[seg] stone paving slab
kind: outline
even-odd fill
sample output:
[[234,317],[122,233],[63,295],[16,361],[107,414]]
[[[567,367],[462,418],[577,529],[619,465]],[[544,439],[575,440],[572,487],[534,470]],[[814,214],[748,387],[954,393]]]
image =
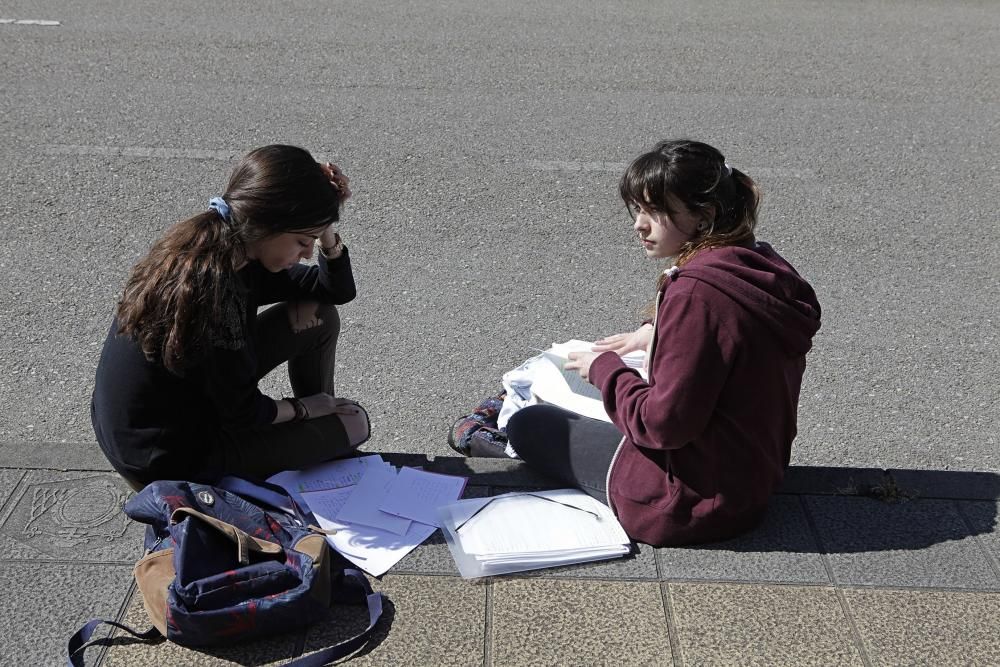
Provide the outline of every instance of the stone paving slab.
[[34,469],[73,470],[89,470],[114,471],[95,441],[83,442],[63,442],[7,441],[0,444],[0,465],[17,465],[21,467]]
[[793,466],[788,469],[777,493],[782,494],[854,495],[861,489],[883,483],[885,479],[885,471],[877,468],[850,468],[799,466]]
[[143,527],[128,520],[121,509],[131,492],[118,476],[110,473],[29,471],[14,489],[0,519],[0,559],[33,559],[66,561],[113,562],[132,565],[141,556]]
[[862,655],[853,638],[848,620],[833,588],[726,584],[692,584],[664,584],[668,591],[677,637],[678,649],[684,665],[706,665],[733,664],[802,667],[809,665],[864,665]]
[[573,581],[527,578],[514,578],[494,581],[491,634],[492,662],[496,665],[512,666],[613,664],[618,665],[673,665],[666,618],[660,586],[654,582]]
[[661,577],[667,579],[718,581],[742,581],[831,584],[819,546],[811,530],[798,496],[776,496],[772,500],[764,521],[757,529],[743,536],[718,543],[687,547],[655,549]]
[[25,474],[25,470],[7,469],[0,469],[0,516],[2,516],[5,503],[13,492],[15,488]]
[[[116,618],[132,584],[132,571],[130,566],[102,564],[4,562],[0,568],[0,631],[0,665],[65,665],[67,643],[71,635],[92,618]],[[94,664],[100,648],[93,648],[87,653],[88,665]],[[94,637],[107,636],[102,631]]]
[[[419,576],[400,576],[388,574],[380,581],[373,581],[373,587],[388,596],[389,602],[371,643],[349,661],[353,665],[438,665],[479,666],[484,664],[487,586],[449,577]],[[333,622],[315,625],[308,630],[305,647],[306,653],[322,649],[346,638],[367,626],[367,614],[363,607],[335,607]]]
[[963,500],[991,500],[1000,499],[1000,475],[991,472],[916,470],[907,470],[889,469],[888,472],[899,488],[918,497],[948,498]]
[[995,573],[1000,578],[1000,522],[997,518],[1000,513],[1000,501],[967,502],[959,504],[959,510],[972,528],[979,542],[987,553]]
[[838,584],[911,587],[948,587],[981,590],[1000,590],[1000,582],[987,557],[957,509],[955,500],[915,500],[891,504],[867,498],[837,498],[805,497],[805,503],[814,519],[835,578]]
[[856,626],[866,645],[872,665],[1000,665],[1000,632],[996,629],[1000,615],[1000,594],[924,591],[871,590],[844,590],[844,596],[856,620]]

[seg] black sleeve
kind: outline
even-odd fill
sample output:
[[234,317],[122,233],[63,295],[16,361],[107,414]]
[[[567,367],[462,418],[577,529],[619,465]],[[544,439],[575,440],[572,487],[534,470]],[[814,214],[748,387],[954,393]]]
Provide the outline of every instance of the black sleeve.
[[222,427],[257,426],[271,424],[276,416],[277,408],[273,400],[259,390],[255,373],[255,367],[245,346],[238,349],[213,348],[206,361],[204,368],[205,389],[217,410]]
[[321,303],[340,305],[355,299],[356,290],[349,253],[345,245],[340,257],[329,261],[322,252],[318,253],[317,265],[313,266],[298,264],[290,269],[264,276],[259,283],[256,296],[260,305],[286,301],[314,300]]

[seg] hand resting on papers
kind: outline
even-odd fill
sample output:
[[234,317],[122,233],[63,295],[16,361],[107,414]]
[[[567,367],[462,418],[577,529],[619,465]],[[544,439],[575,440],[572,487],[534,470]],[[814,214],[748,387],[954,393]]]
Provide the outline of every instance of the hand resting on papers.
[[647,323],[642,325],[635,331],[608,336],[595,342],[592,350],[599,353],[611,351],[623,356],[631,352],[647,350],[653,335],[653,326]]
[[577,370],[584,380],[589,380],[589,369],[594,359],[605,351],[612,351],[622,356],[638,351],[645,351],[649,346],[653,333],[653,327],[649,324],[644,324],[635,331],[608,336],[595,342],[590,351],[570,352],[567,356],[568,360],[564,367],[565,370]]
[[564,370],[577,370],[583,379],[589,381],[589,370],[594,360],[601,352],[569,352],[568,359],[564,366]]

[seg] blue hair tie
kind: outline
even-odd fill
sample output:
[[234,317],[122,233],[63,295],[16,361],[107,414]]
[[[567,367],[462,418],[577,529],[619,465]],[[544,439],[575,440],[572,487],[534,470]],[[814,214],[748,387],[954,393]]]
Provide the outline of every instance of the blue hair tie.
[[216,196],[211,199],[209,203],[209,209],[215,210],[227,223],[230,219],[230,207],[222,197]]

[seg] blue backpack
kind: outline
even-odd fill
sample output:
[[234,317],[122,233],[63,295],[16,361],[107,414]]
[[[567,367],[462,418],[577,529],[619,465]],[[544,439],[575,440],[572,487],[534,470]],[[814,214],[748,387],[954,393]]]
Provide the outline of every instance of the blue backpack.
[[68,648],[70,666],[82,665],[82,653],[97,626],[106,622],[143,639],[165,638],[183,646],[223,645],[297,629],[323,617],[332,602],[367,602],[370,624],[359,636],[290,663],[302,667],[325,664],[358,650],[368,639],[382,611],[382,594],[374,593],[362,572],[334,565],[334,557],[346,564],[329,546],[321,528],[280,487],[228,477],[213,486],[183,481],[157,481],[147,486],[125,504],[124,511],[133,520],[147,524],[144,555],[133,569],[152,628],[142,633],[110,620],[93,619],[71,638]]

